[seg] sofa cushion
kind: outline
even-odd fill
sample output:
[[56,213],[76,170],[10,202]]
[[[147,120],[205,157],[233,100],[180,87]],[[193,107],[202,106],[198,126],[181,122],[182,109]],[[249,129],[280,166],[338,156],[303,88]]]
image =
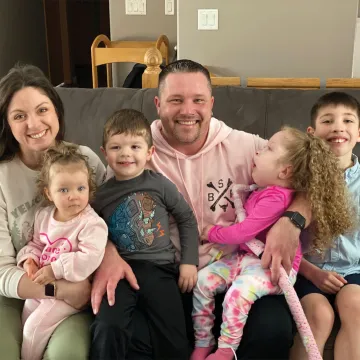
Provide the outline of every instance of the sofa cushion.
[[133,108],[140,111],[142,103],[142,94],[135,89],[124,89],[120,88],[102,89],[62,88],[56,88],[64,104],[65,112],[65,124],[66,128],[65,139],[72,142],[83,145],[87,145],[99,155],[102,138],[103,127],[106,120],[114,111],[123,108]]
[[[285,124],[305,130],[310,123],[310,110],[315,101],[327,90],[292,90],[246,89],[239,87],[218,87],[213,90],[215,100],[213,112],[215,117],[226,122],[230,127],[259,135],[265,138],[269,138]],[[66,140],[88,146],[92,149],[104,160],[100,151],[103,127],[106,120],[114,111],[125,108],[130,108],[142,111],[150,123],[157,118],[157,112],[154,103],[154,98],[157,93],[157,89],[104,88],[96,89],[69,88],[56,88],[65,106]],[[349,90],[348,92],[354,96],[360,101],[360,90]],[[360,145],[355,148],[355,154],[360,155]]]
[[[87,145],[92,149],[104,160],[100,151],[103,127],[106,120],[114,111],[125,108],[130,108],[142,111],[150,123],[158,117],[154,102],[154,98],[157,93],[157,89],[144,89],[108,88],[93,89],[73,88],[56,88],[64,104],[65,110],[66,140],[83,145]],[[214,111],[214,116],[225,121],[230,127],[265,136],[266,91],[253,89],[245,89],[234,87],[223,87],[214,89],[215,102]]]

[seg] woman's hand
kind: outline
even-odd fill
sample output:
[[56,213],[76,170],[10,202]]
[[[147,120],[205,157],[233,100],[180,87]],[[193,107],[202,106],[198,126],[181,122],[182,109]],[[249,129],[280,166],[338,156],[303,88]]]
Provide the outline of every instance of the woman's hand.
[[139,288],[136,278],[130,266],[119,255],[114,245],[109,241],[105,251],[104,259],[95,274],[91,294],[91,302],[94,314],[98,312],[103,297],[106,291],[109,305],[113,306],[115,302],[115,290],[118,283],[121,279],[126,279],[134,290],[138,290]]
[[89,304],[91,291],[91,287],[90,280],[86,279],[80,282],[75,283],[67,281],[63,279],[56,281],[56,299],[62,300],[71,306],[79,310],[81,310]]

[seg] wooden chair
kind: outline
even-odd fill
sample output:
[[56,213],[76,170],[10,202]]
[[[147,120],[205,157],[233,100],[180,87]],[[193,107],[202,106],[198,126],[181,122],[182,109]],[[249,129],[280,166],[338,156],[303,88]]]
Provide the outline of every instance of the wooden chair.
[[247,87],[254,88],[259,88],[280,89],[320,89],[320,78],[262,78],[249,77],[247,80]]
[[360,79],[358,78],[328,78],[326,81],[326,88],[352,88],[356,89],[360,88]]
[[[93,42],[91,48],[92,70],[93,88],[98,88],[98,81],[97,66],[106,65],[107,81],[107,87],[113,87],[112,78],[112,63],[129,62],[140,63],[144,64],[146,52],[153,47],[159,51],[161,58],[160,65],[164,59],[167,65],[169,61],[169,40],[165,35],[161,35],[156,41],[110,41],[106,35],[98,35]],[[104,43],[105,47],[99,47],[100,43]],[[159,56],[157,52],[155,56]]]

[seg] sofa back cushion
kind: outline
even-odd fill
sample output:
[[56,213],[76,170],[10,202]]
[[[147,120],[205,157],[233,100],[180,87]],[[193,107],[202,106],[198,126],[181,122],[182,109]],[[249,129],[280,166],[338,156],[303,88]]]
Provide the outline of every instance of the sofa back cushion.
[[[269,138],[284,125],[289,125],[305,130],[310,123],[309,113],[312,106],[319,97],[328,90],[290,90],[246,89],[239,87],[219,87],[212,90],[215,100],[213,112],[215,117],[227,123],[230,127],[259,135],[265,138]],[[98,89],[68,88],[56,88],[65,106],[66,140],[76,143],[89,146],[103,159],[100,149],[104,124],[107,119],[114,111],[125,108],[130,108],[138,110],[144,113],[150,123],[157,118],[157,112],[154,103],[154,98],[157,94],[157,89],[102,88]],[[360,101],[360,90],[349,90],[348,92],[354,96]],[[360,147],[356,146],[355,154],[360,155]]]

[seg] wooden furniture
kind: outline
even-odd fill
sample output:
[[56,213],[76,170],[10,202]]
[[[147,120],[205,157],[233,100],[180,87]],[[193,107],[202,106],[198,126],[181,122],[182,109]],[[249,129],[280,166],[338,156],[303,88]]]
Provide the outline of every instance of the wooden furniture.
[[328,78],[326,81],[326,88],[350,88],[359,89],[360,87],[360,79],[358,78]]
[[[128,59],[126,61],[142,63],[147,66],[142,77],[142,88],[156,88],[158,85],[158,78],[161,71],[160,67],[166,54],[159,50],[159,46],[146,49],[142,48],[133,47],[115,48],[97,48],[98,44],[103,41],[107,47],[112,45],[110,41],[105,35],[99,35],[95,40],[92,47],[93,65],[93,88],[98,87],[96,70],[96,66],[102,64],[107,64],[107,77],[108,87],[112,87],[111,68],[111,63],[120,61],[116,59]],[[248,77],[244,87],[251,88],[276,89],[288,89],[311,90],[326,88],[330,89],[337,88],[347,88],[360,89],[360,79],[352,78],[330,78],[326,80],[326,85],[322,88],[320,78],[266,78]],[[241,86],[241,81],[240,77],[223,77],[210,73],[211,82],[212,86]],[[151,45],[151,42],[143,42]],[[156,43],[159,44],[160,37]],[[122,42],[113,42],[117,44]],[[135,42],[129,42],[131,45]]]
[[219,77],[212,74],[211,75],[211,82],[212,86],[239,86],[241,85],[241,81],[240,77]]
[[[288,89],[311,90],[325,88],[329,89],[340,88],[344,89],[345,88],[360,89],[360,78],[330,78],[326,79],[326,85],[322,87],[320,78],[264,78],[250,77],[246,79],[246,85],[242,87],[251,88],[276,89]],[[151,70],[147,73],[145,82],[143,76],[143,88],[149,88],[156,87],[158,83],[157,78],[161,71],[159,62],[153,62],[151,64]],[[220,77],[210,72],[211,82],[213,86],[241,86],[241,81],[240,77]],[[155,55],[154,51],[149,50],[149,54]],[[149,60],[145,60],[144,63],[149,66],[147,62]]]
[[320,89],[320,78],[261,78],[249,77],[247,80],[247,87],[266,88],[272,89],[280,88],[284,89],[285,88],[308,89]]
[[[164,35],[160,35],[156,41],[112,41],[105,35],[98,35],[93,42],[91,46],[92,74],[93,84],[93,88],[98,88],[98,83],[97,66],[106,65],[107,83],[107,87],[112,87],[112,63],[126,62],[130,62],[146,64],[149,67],[154,66],[158,68],[157,77],[160,72],[160,66],[164,59],[166,65],[169,63],[169,39]],[[147,74],[151,73],[153,75],[154,79],[149,80],[149,84],[153,86],[156,82],[155,75],[150,69]],[[102,42],[105,47],[98,47]],[[149,54],[146,53],[150,50]]]

